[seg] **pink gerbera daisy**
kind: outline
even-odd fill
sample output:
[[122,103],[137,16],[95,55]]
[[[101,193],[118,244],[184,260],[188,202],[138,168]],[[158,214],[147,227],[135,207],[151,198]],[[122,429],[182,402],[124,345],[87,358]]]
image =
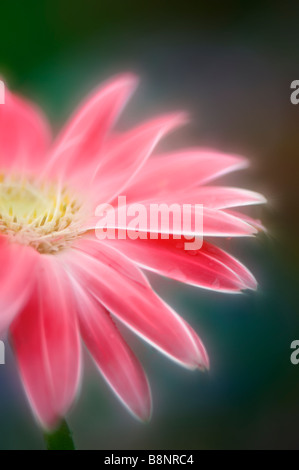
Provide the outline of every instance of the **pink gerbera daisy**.
[[[159,140],[168,132],[185,122],[186,118],[182,113],[166,115],[147,122],[127,132],[113,133],[113,125],[136,86],[136,78],[130,75],[123,75],[101,86],[79,109],[55,142],[51,145],[48,127],[40,112],[25,100],[7,91],[5,105],[0,106],[0,334],[9,331],[24,387],[35,416],[45,428],[53,429],[69,409],[76,395],[80,381],[82,364],[82,341],[86,345],[100,372],[118,397],[135,416],[146,421],[151,415],[151,394],[146,376],[139,362],[120,334],[113,320],[117,319],[146,341],[177,362],[190,369],[205,369],[209,367],[208,357],[202,342],[192,328],[153,291],[141,268],[189,284],[221,292],[233,292],[256,288],[255,278],[239,261],[207,241],[205,237],[221,237],[250,236],[256,233],[259,227],[256,221],[238,212],[231,212],[231,207],[262,203],[265,199],[259,194],[246,190],[228,187],[205,185],[221,175],[247,166],[246,160],[240,157],[195,148],[149,158]],[[191,253],[170,233],[169,239],[133,239],[98,240],[95,234],[95,208],[102,203],[113,204],[119,194],[125,194],[129,202],[142,201],[146,208],[152,202],[203,204],[203,234],[205,238],[201,249]]]

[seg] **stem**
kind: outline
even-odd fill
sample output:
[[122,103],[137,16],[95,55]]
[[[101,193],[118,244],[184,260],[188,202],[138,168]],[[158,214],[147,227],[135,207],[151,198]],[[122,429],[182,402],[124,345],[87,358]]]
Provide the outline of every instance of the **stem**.
[[72,434],[65,420],[63,420],[58,428],[54,431],[50,433],[44,432],[44,438],[47,450],[75,450],[74,442],[73,441]]

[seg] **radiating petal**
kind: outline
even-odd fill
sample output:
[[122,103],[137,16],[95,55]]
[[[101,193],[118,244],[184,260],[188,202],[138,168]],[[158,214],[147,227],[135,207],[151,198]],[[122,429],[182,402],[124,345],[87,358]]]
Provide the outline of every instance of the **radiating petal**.
[[130,74],[124,74],[102,85],[81,105],[65,128],[52,149],[51,156],[47,172],[57,174],[67,174],[68,176],[74,172],[79,173],[85,171],[87,166],[96,161],[100,156],[103,144],[111,127],[112,127],[136,87],[137,83],[136,77]]
[[247,268],[222,250],[206,242],[204,242],[202,247],[198,250],[190,250],[186,249],[188,241],[185,239],[177,240],[173,239],[165,240],[144,240],[140,239],[134,240],[127,239],[123,240],[119,239],[111,240],[104,242],[120,251],[141,267],[170,278],[188,284],[216,291],[234,293],[244,289],[256,289],[256,281]]
[[114,392],[124,405],[138,418],[142,420],[148,420],[151,415],[151,410],[152,406],[150,388],[145,374],[139,362],[120,334],[106,309],[94,298],[90,295],[87,295],[80,286],[76,283],[77,302],[79,311],[79,315],[81,334],[86,345],[101,373]]
[[[18,314],[30,294],[33,284],[33,278],[39,254],[30,247],[17,244],[11,244],[5,236],[0,236],[0,336],[6,331],[16,314]],[[29,272],[31,275],[27,276]]]
[[81,350],[73,291],[67,276],[54,257],[50,256],[42,256],[36,278],[35,288],[28,303],[21,314],[16,318],[11,327],[12,340],[20,370],[24,387],[33,410],[38,419],[44,427],[51,428],[56,425],[60,417],[65,415],[73,401],[79,384],[81,365]]
[[46,120],[39,109],[36,106],[6,89],[5,92],[5,104],[0,106],[0,174],[4,171],[16,169],[20,172],[32,171],[37,172],[45,162],[45,155],[50,143],[50,131]]
[[[163,198],[163,202],[169,204],[201,204],[207,208],[216,209],[224,209],[232,207],[238,207],[250,205],[262,204],[267,202],[264,196],[259,193],[241,188],[217,186],[202,186],[200,187],[196,187],[179,192],[180,191],[169,191]],[[161,197],[150,200],[152,202],[161,202]]]
[[68,252],[61,253],[60,257],[69,267],[71,272],[85,288],[94,294],[109,311],[145,340],[174,360],[188,368],[206,367],[206,360],[205,356],[198,346],[201,342],[196,342],[181,318],[154,293],[146,278],[132,262],[118,252],[96,241],[82,239],[75,244],[76,254]]
[[225,213],[229,214],[246,223],[249,224],[257,230],[255,231],[263,232],[267,232],[267,231],[266,227],[262,224],[261,220],[257,219],[254,218],[248,215],[235,210],[225,210]]
[[249,165],[247,160],[239,156],[218,153],[214,151],[201,149],[193,149],[154,157],[147,162],[126,191],[127,201],[131,200],[138,201],[146,199],[156,199],[160,196],[167,195],[169,191],[173,192],[184,191],[191,187],[208,182],[232,171],[244,168]]
[[194,330],[188,323],[184,321],[185,325],[186,326],[194,341],[203,358],[203,360],[204,366],[199,366],[200,370],[204,372],[205,370],[209,370],[210,368],[210,361],[206,350],[203,344],[198,336]]
[[132,130],[117,138],[115,143],[106,153],[100,161],[93,180],[93,191],[95,194],[97,203],[101,202],[108,203],[125,189],[133,179],[150,155],[155,147],[164,135],[179,126],[186,123],[187,117],[183,112],[170,115],[162,116],[156,119],[150,121]]

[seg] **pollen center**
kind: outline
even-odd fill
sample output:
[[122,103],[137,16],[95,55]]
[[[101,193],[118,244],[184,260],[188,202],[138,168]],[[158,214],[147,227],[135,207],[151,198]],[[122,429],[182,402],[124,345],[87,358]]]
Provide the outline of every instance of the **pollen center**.
[[80,222],[82,222],[82,205],[78,199],[66,188],[59,188],[53,184],[39,184],[29,179],[10,177],[6,177],[0,174],[0,233],[7,234],[13,241],[31,246],[41,253],[54,253],[61,250],[80,234]]

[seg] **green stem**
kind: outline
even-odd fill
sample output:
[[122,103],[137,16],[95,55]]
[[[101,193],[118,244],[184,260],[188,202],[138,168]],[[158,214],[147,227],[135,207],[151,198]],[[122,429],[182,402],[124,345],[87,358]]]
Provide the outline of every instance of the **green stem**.
[[50,433],[44,433],[44,438],[47,450],[75,450],[74,442],[73,441],[72,434],[65,420],[63,420],[58,428],[54,431]]

